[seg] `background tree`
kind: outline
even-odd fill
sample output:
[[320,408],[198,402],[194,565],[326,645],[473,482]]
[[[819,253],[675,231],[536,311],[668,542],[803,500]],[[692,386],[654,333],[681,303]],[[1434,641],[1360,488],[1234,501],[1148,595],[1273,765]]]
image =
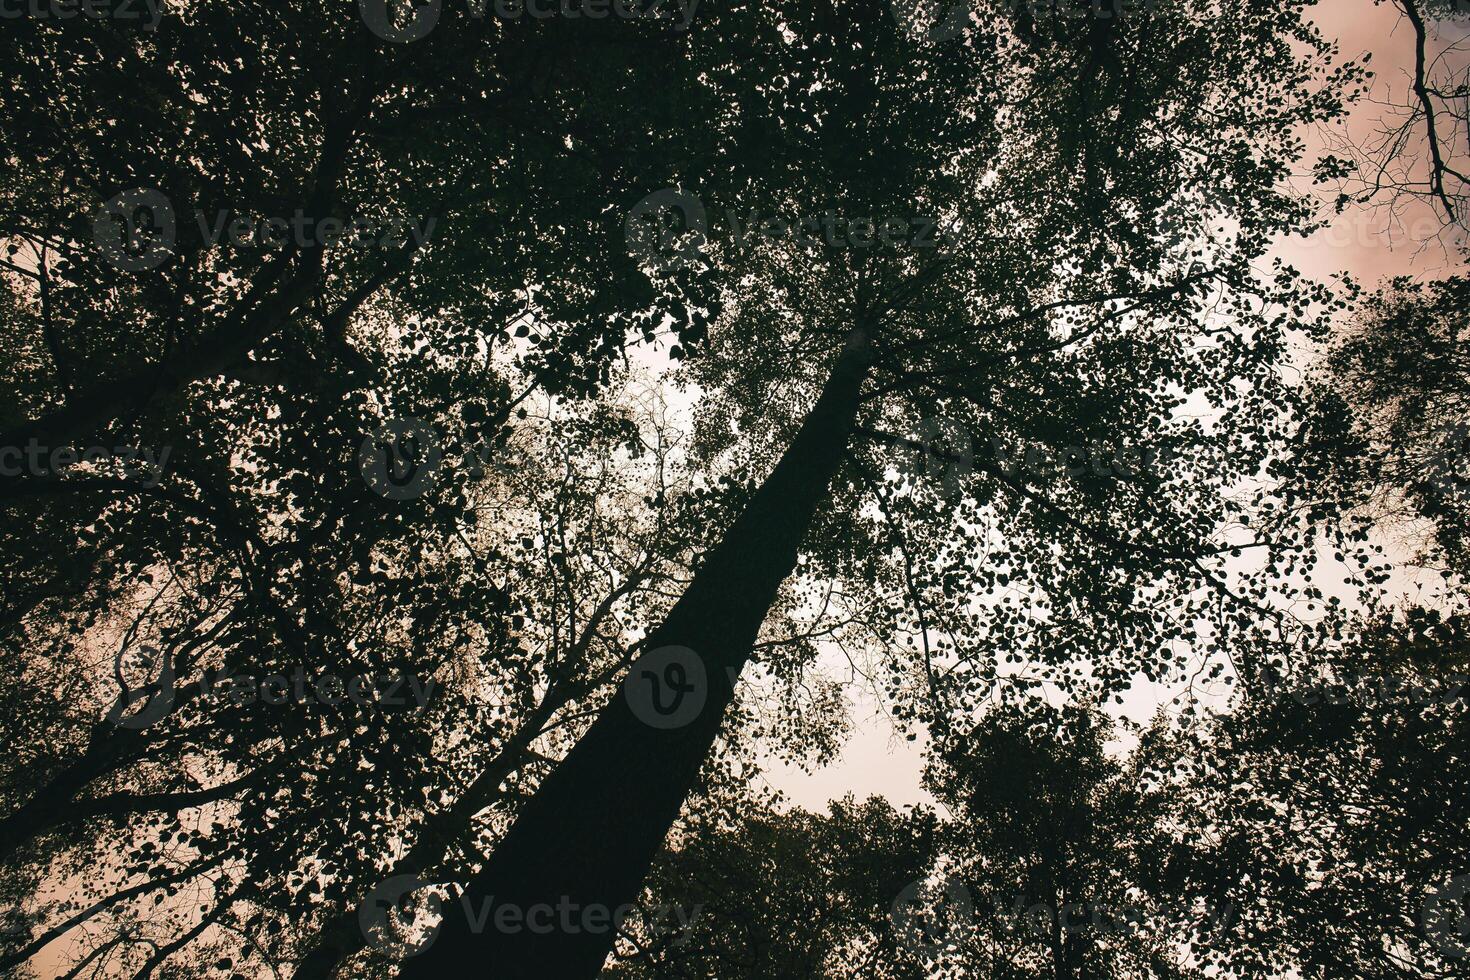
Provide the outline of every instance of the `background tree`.
[[1464,538],[1470,515],[1470,356],[1466,352],[1466,302],[1470,284],[1462,275],[1424,282],[1399,277],[1360,299],[1316,374],[1313,412],[1297,459],[1305,498],[1320,501],[1324,512],[1368,520],[1415,551],[1420,563],[1464,576],[1470,569],[1470,543]]
[[1322,644],[1302,649],[1263,641],[1244,658],[1271,679],[1243,691],[1234,709],[1185,730],[1170,753],[1175,760],[1167,787],[1173,822],[1193,844],[1180,852],[1183,879],[1191,890],[1228,891],[1248,900],[1235,903],[1239,924],[1201,952],[1203,961],[1227,976],[1295,975],[1305,977],[1446,977],[1463,975],[1467,814],[1462,802],[1466,760],[1467,654],[1464,617],[1414,609],[1356,619],[1337,618],[1321,632]]
[[684,930],[672,916],[634,916],[606,974],[612,977],[748,978],[845,977],[914,978],[924,975],[896,962],[903,959],[888,913],[887,902],[906,883],[923,874],[932,861],[936,827],[933,815],[921,810],[899,812],[877,797],[860,804],[849,797],[831,804],[827,814],[763,809],[742,795],[723,807],[703,794],[689,809],[650,875],[642,907],[663,911],[674,906],[697,912]]
[[[815,249],[802,234],[763,239],[748,250],[713,242],[708,260],[723,272],[722,318],[691,371],[707,396],[711,464],[725,451],[740,476],[726,521],[712,523],[696,576],[647,644],[694,649],[710,682],[702,714],[677,731],[651,729],[615,700],[527,805],[465,894],[520,907],[561,900],[614,907],[635,894],[705,755],[766,612],[808,541],[820,571],[878,563],[879,541],[898,544],[893,571],[912,596],[919,640],[956,633],[953,648],[928,642],[886,667],[909,713],[943,737],[951,700],[989,690],[1005,661],[1027,658],[1060,682],[1116,693],[1133,679],[1178,676],[1195,616],[1259,616],[1260,596],[1235,596],[1216,569],[1240,543],[1224,539],[1225,528],[1250,525],[1249,507],[1219,491],[1252,476],[1279,443],[1292,394],[1279,373],[1292,328],[1311,330],[1310,299],[1289,268],[1253,271],[1271,235],[1302,223],[1303,204],[1281,192],[1279,178],[1299,151],[1293,126],[1335,114],[1357,70],[1328,73],[1323,44],[1295,6],[1204,17],[1168,4],[1141,18],[979,18],[955,45],[914,49],[876,4],[836,10],[705,10],[691,34],[691,53],[709,63],[702,76],[738,89],[738,65],[756,64],[781,81],[781,99],[730,98],[740,110],[730,138],[782,132],[801,170],[760,169],[739,200],[865,216],[928,213],[945,222],[940,248]],[[942,517],[933,486],[917,489],[887,525],[877,517],[905,481],[887,471],[906,426],[938,415],[976,444],[1039,445],[1058,453],[1074,432],[1082,443],[1174,451],[1185,458],[1157,476],[1063,480],[982,463]],[[593,976],[607,953],[608,936],[470,934],[467,923],[447,922],[433,948],[405,965],[405,976],[428,976],[491,959],[507,975]],[[942,626],[928,604],[935,594],[985,598],[1009,589],[1044,600],[959,606]],[[1104,637],[1108,658],[1080,666],[1083,636]],[[916,561],[904,531],[942,526]],[[1208,218],[1207,229],[1180,250],[1179,221]],[[1210,407],[1209,428],[1183,417],[1191,400]],[[710,201],[732,204],[720,178]]]

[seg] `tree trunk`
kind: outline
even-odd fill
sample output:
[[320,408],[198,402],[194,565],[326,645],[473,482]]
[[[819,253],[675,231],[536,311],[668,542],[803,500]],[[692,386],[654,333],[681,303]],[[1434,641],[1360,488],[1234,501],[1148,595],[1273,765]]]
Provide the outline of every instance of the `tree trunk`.
[[781,460],[719,544],[708,555],[663,624],[649,635],[644,655],[631,668],[634,679],[656,650],[670,646],[688,647],[704,665],[706,699],[694,719],[676,728],[654,727],[639,719],[627,696],[616,696],[529,802],[481,872],[470,881],[460,902],[446,902],[439,935],[426,951],[404,962],[402,980],[436,980],[448,976],[490,975],[500,980],[590,980],[597,976],[616,935],[608,923],[618,909],[636,902],[649,867],[717,736],[725,707],[779,586],[794,567],[801,542],[844,457],[873,355],[866,331],[858,327],[835,364],[823,392]]

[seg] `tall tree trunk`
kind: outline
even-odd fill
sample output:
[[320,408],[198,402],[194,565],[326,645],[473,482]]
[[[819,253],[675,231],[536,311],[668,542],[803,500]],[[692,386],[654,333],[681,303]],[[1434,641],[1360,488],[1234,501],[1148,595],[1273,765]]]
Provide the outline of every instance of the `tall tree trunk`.
[[[717,736],[723,713],[778,588],[794,567],[801,542],[842,461],[873,357],[867,331],[860,325],[837,360],[822,393],[785,454],[719,544],[708,555],[662,625],[649,634],[645,653],[631,668],[634,679],[660,648],[677,645],[693,651],[704,664],[706,698],[694,719],[677,728],[654,727],[637,717],[627,697],[616,696],[524,808],[481,872],[469,882],[461,903],[446,904],[440,934],[426,951],[406,961],[400,977],[409,980],[488,974],[504,980],[589,980],[596,977],[612,945],[611,913],[636,901],[650,865]],[[502,927],[496,916],[503,907],[507,913]]]

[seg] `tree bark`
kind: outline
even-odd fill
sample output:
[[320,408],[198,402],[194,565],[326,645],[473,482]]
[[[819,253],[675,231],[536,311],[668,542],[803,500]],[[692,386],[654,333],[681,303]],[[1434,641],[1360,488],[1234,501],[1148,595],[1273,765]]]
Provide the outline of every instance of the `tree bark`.
[[[837,360],[819,398],[783,457],[717,546],[709,554],[662,625],[649,634],[644,655],[631,667],[634,677],[652,652],[671,645],[690,648],[704,663],[706,696],[699,714],[680,728],[654,728],[639,719],[625,696],[617,696],[528,802],[481,872],[469,882],[460,902],[445,902],[439,935],[427,950],[403,963],[402,980],[435,980],[447,976],[491,975],[500,980],[591,980],[597,976],[616,936],[607,924],[615,911],[636,901],[649,868],[717,736],[724,710],[779,586],[795,566],[800,544],[843,459],[873,355],[868,332],[860,325]],[[506,926],[498,926],[497,912],[504,907]],[[535,917],[538,906],[553,910]]]

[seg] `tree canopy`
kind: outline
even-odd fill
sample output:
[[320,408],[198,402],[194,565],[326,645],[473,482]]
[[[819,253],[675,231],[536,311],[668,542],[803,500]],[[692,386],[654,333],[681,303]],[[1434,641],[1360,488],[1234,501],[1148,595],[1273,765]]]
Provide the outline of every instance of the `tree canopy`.
[[[1343,123],[1374,83],[1363,59],[1339,49],[1307,0],[916,4],[702,0],[663,14],[622,3],[268,5],[161,5],[157,19],[38,6],[6,21],[0,280],[0,637],[12,668],[2,676],[1,970],[38,977],[595,977],[1450,977],[1463,966],[1466,500],[1464,277],[1315,280],[1279,247],[1317,227],[1324,202],[1339,211],[1422,197],[1450,224],[1461,219],[1453,107],[1464,94],[1463,63],[1423,54],[1458,15],[1398,0],[1418,53],[1399,153],[1429,178],[1361,184],[1377,153],[1310,152],[1303,133]],[[925,758],[921,806],[855,792],[809,813],[766,784],[773,759],[811,771],[844,754],[859,693]],[[1406,596],[1401,576],[1428,570],[1433,585]]]

